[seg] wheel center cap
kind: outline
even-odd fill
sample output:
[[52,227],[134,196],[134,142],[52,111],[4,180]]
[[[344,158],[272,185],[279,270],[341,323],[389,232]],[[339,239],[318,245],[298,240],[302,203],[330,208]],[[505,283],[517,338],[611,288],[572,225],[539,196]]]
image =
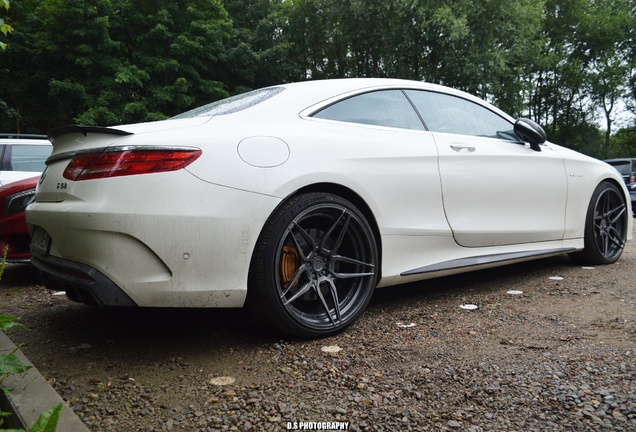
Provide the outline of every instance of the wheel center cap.
[[314,271],[319,272],[317,271],[322,271],[324,268],[324,261],[321,259],[323,258],[315,258],[312,263],[312,267]]

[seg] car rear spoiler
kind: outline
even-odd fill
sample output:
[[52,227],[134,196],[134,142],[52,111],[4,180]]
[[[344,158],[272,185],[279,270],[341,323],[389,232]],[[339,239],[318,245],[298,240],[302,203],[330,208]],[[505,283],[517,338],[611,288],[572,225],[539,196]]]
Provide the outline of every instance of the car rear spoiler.
[[132,135],[133,133],[114,128],[95,126],[69,125],[57,127],[49,131],[47,135],[48,139],[53,143],[55,138],[62,135],[69,133],[80,133],[85,136],[89,133],[95,133],[115,135],[125,136],[126,135]]

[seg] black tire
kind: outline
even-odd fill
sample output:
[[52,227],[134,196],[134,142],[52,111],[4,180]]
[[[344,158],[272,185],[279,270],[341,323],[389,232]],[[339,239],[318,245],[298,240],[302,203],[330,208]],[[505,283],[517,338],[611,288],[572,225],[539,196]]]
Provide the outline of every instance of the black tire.
[[275,212],[267,222],[257,243],[250,270],[247,305],[253,312],[267,324],[287,333],[306,338],[326,337],[341,331],[354,322],[367,306],[377,283],[378,273],[378,251],[373,231],[364,216],[352,203],[336,195],[317,193],[311,193],[292,198]]
[[624,195],[621,190],[612,183],[604,181],[598,185],[593,194],[586,215],[584,239],[584,250],[569,255],[576,261],[588,264],[608,264],[616,262],[622,254],[625,244],[627,235],[628,213]]

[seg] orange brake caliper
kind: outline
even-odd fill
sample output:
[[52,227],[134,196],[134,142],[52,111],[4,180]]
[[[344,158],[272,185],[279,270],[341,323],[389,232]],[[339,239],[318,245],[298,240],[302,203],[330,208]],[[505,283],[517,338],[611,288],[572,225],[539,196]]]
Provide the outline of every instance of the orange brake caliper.
[[[294,248],[288,246],[284,246],[282,251],[281,262],[281,272],[282,280],[286,287],[290,283],[297,271],[299,266],[298,262],[299,260],[299,256],[298,251]],[[299,282],[297,280],[294,285],[295,285]]]

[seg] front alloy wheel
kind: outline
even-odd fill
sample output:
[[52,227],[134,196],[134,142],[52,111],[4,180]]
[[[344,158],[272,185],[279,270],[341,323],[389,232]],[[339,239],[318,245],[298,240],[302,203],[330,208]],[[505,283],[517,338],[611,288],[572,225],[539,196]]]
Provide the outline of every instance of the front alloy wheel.
[[248,304],[260,317],[281,330],[303,337],[323,337],[339,332],[355,321],[368,304],[377,281],[378,265],[378,253],[373,233],[364,216],[353,204],[338,196],[314,193],[299,196],[284,205],[270,218],[259,240],[252,265],[248,295]]
[[589,204],[584,235],[585,246],[584,250],[571,255],[575,260],[591,264],[607,264],[616,262],[622,254],[625,245],[627,233],[627,219],[628,215],[627,206],[623,194],[613,183],[603,182],[596,189]]

